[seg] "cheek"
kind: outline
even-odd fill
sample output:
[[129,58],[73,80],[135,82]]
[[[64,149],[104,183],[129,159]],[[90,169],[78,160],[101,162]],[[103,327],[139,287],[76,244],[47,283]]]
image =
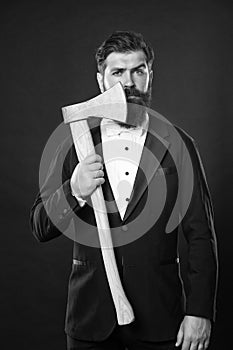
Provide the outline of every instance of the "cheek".
[[120,81],[120,79],[116,77],[112,76],[105,76],[104,79],[104,88],[107,90],[112,87],[119,81]]
[[138,89],[143,92],[147,92],[149,85],[149,77],[147,76],[143,76],[145,77],[136,77],[134,81],[135,81],[135,84]]

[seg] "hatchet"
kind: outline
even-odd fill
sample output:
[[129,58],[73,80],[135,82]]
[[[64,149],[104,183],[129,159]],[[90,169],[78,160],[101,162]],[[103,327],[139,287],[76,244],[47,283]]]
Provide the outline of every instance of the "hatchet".
[[[87,155],[94,154],[95,150],[90,130],[86,118],[91,117],[105,118],[126,123],[127,116],[127,104],[124,90],[120,82],[111,88],[94,98],[88,101],[68,106],[62,107],[62,112],[65,123],[69,123],[74,143],[75,148],[79,161],[82,161]],[[92,194],[91,199],[94,211],[102,255],[108,282],[115,307],[118,324],[123,325],[131,323],[134,319],[134,314],[131,306],[126,296],[122,286],[115,258],[106,207],[101,186],[98,186]]]

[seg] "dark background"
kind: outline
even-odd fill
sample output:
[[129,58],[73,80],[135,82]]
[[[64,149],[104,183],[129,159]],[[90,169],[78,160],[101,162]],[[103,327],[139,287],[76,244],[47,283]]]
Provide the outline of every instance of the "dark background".
[[220,263],[220,273],[217,306],[217,318],[213,333],[211,349],[226,349],[231,339],[232,326],[229,320],[232,310],[232,264],[231,260],[232,252],[231,204],[232,194],[232,106],[232,64],[233,60],[232,37],[232,1],[115,1],[96,2],[84,1],[32,1],[6,2],[1,4],[0,34],[1,38],[0,72],[1,82],[1,253],[1,310],[0,315],[1,349],[65,350],[65,336],[63,332],[68,280],[72,256],[72,242],[64,236],[47,243],[38,243],[29,230],[29,212],[38,189],[38,178],[40,158],[47,140],[52,132],[62,121],[61,106],[89,99],[99,93],[95,77],[96,71],[94,53],[99,44],[115,29],[140,31],[155,49],[157,57],[154,71],[153,108],[193,136],[199,146],[214,204]]

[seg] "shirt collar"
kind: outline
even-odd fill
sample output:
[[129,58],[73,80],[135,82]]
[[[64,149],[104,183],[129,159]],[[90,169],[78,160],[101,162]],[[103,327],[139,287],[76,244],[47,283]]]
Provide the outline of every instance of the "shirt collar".
[[112,120],[105,118],[104,117],[101,121],[101,125],[104,129],[106,133],[107,136],[114,136],[122,134],[120,133],[128,132],[133,134],[137,136],[141,136],[148,130],[149,117],[147,113],[145,119],[143,122],[142,126],[138,127],[126,128],[121,126],[116,122]]

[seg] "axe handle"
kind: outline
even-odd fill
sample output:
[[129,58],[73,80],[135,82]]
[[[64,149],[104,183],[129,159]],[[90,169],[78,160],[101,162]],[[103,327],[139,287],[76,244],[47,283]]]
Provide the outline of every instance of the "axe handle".
[[[122,286],[115,258],[112,242],[111,234],[105,203],[101,186],[98,186],[91,196],[94,211],[96,220],[101,250],[106,273],[115,308],[119,325],[123,325],[131,323],[134,319],[134,316],[132,308],[126,296]],[[77,155],[79,160],[82,161],[88,154],[95,153],[95,150],[90,130],[86,120],[70,123],[70,127]]]

